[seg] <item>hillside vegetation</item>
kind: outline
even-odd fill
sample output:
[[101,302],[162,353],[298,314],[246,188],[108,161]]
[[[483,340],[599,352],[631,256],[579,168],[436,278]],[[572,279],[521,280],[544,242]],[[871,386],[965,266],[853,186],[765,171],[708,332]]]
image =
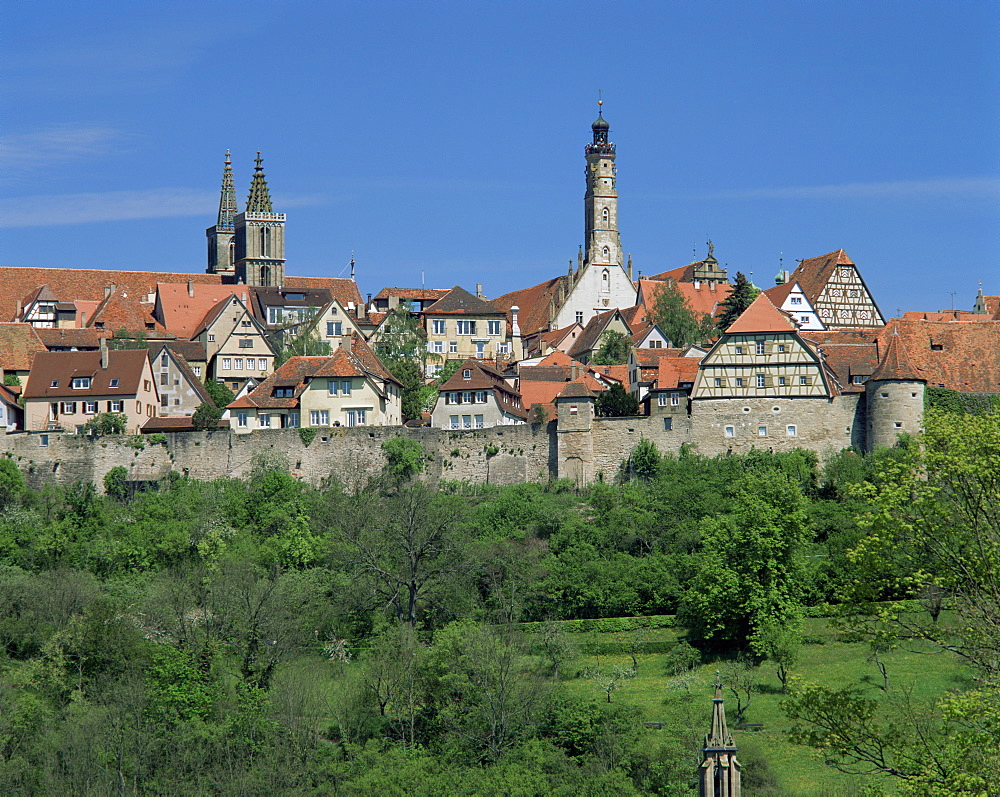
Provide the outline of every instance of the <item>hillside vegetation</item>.
[[249,478],[201,482],[175,477],[149,489],[112,470],[101,490],[85,484],[31,491],[10,459],[0,459],[0,777],[5,793],[142,794],[692,794],[716,678],[722,684],[749,795],[987,794],[1000,777],[995,751],[1000,745],[1000,415],[929,412],[927,434],[873,454],[842,451],[820,469],[809,451],[707,459],[690,450],[665,458],[645,441],[623,461],[619,481],[578,491],[567,483],[490,488],[459,483],[422,484],[420,452],[399,451],[385,476],[367,483],[309,488],[290,476],[285,462],[260,460]]

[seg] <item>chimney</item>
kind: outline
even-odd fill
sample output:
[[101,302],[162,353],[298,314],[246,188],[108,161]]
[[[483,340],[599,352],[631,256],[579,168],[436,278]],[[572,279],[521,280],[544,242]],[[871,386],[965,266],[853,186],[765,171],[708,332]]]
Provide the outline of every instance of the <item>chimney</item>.
[[716,289],[716,283],[712,280],[709,284],[710,286],[710,290],[714,292]]
[[578,369],[576,364],[571,364],[571,372],[570,381],[577,382]]
[[15,321],[20,321],[22,312],[22,301],[18,298],[17,304],[17,308],[15,316]]
[[348,353],[352,353],[353,338],[353,334],[349,332],[349,333],[343,336],[341,340],[341,348]]
[[189,279],[187,284],[187,288],[189,297],[193,298],[195,294],[194,289],[194,285],[193,280]]
[[86,323],[87,315],[86,311],[81,311],[79,319],[78,328],[86,328]]
[[481,299],[485,298],[484,297],[482,289],[482,284],[477,283],[476,286],[476,294],[477,298]]
[[102,370],[107,370],[109,366],[109,352],[107,344],[107,339],[101,336],[100,342],[101,366]]
[[512,317],[511,326],[511,333],[513,337],[519,337],[521,333],[518,322],[518,318],[519,306],[514,305],[510,308]]
[[110,297],[115,291],[117,287],[115,283],[111,283],[111,284],[105,287],[104,295],[106,299]]
[[248,293],[244,291],[243,293],[242,291],[241,298],[243,303],[246,304],[248,300]]

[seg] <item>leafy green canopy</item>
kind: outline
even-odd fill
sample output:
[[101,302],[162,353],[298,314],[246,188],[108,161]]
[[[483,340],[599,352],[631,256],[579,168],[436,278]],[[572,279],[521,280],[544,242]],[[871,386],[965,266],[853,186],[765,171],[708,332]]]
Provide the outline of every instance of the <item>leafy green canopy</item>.
[[674,347],[682,348],[690,344],[699,344],[705,342],[714,333],[714,325],[710,316],[706,314],[699,318],[691,308],[686,298],[681,292],[674,281],[667,280],[660,283],[654,297],[652,307],[648,308],[647,317],[652,323],[656,324]]

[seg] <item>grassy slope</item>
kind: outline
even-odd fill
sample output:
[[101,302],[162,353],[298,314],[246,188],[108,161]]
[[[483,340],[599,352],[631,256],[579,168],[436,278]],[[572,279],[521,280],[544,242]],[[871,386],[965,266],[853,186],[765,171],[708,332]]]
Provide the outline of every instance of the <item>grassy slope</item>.
[[[856,794],[867,779],[845,775],[824,764],[815,751],[790,743],[784,732],[792,725],[780,709],[780,683],[771,665],[766,661],[760,669],[760,692],[755,695],[744,721],[764,724],[764,729],[755,733],[735,731],[737,745],[756,747],[762,757],[767,760],[786,794],[813,797]],[[662,655],[643,655],[639,657],[638,675],[613,694],[612,700],[641,707],[645,720],[686,723],[693,712],[701,737],[710,730],[712,689],[718,664],[702,665],[690,698],[681,690],[667,690],[669,676],[664,672]],[[874,663],[870,662],[866,645],[840,642],[825,619],[805,620],[805,635],[825,642],[804,646],[800,665],[793,670],[793,678],[834,687],[865,683],[873,696],[881,696],[882,677]],[[885,655],[892,691],[912,687],[914,699],[930,701],[944,692],[964,684],[965,670],[946,654],[929,654],[896,650]],[[608,669],[616,664],[632,666],[629,656],[582,656],[564,671],[584,673],[591,669]],[[564,687],[582,697],[605,700],[605,693],[591,680],[579,676],[564,682]],[[669,639],[677,634],[668,628],[646,633],[650,638]],[[727,693],[727,713],[731,724],[735,714],[735,699]],[[579,644],[595,638],[592,634],[573,634]],[[888,789],[892,784],[883,778],[877,778]]]

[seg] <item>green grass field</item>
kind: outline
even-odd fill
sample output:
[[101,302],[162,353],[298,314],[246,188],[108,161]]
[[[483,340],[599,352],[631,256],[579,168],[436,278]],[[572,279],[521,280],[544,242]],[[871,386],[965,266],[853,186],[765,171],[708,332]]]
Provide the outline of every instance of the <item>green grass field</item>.
[[[743,721],[764,726],[758,731],[735,730],[736,700],[730,692],[725,693],[728,719],[737,744],[747,752],[747,758],[759,756],[767,761],[784,794],[805,797],[860,795],[865,784],[876,782],[888,791],[894,787],[890,778],[879,776],[869,778],[846,775],[825,764],[817,751],[792,743],[784,733],[792,724],[781,709],[781,684],[771,663],[765,661],[759,670],[759,691],[754,695]],[[716,672],[725,662],[706,663],[694,671],[688,691],[672,683],[661,654],[638,655],[638,674],[612,693],[612,701],[639,706],[646,721],[659,721],[695,727],[701,741],[709,730]],[[804,620],[804,635],[817,642],[803,646],[800,664],[792,671],[792,678],[836,688],[861,683],[875,696],[883,696],[881,672],[869,658],[866,644],[838,642],[838,634],[825,619]],[[947,691],[966,685],[966,670],[946,653],[893,650],[881,657],[887,667],[890,693],[911,688],[913,699],[932,701]],[[564,671],[575,675],[561,685],[581,697],[605,700],[607,696],[599,684],[584,675],[589,670],[609,670],[616,665],[631,667],[632,661],[629,655],[581,655]],[[675,629],[658,629],[644,632],[646,639],[674,640],[679,635]],[[595,639],[594,634],[573,634],[574,641],[582,647]],[[627,638],[633,631],[608,636]],[[659,733],[653,728],[646,733]]]

